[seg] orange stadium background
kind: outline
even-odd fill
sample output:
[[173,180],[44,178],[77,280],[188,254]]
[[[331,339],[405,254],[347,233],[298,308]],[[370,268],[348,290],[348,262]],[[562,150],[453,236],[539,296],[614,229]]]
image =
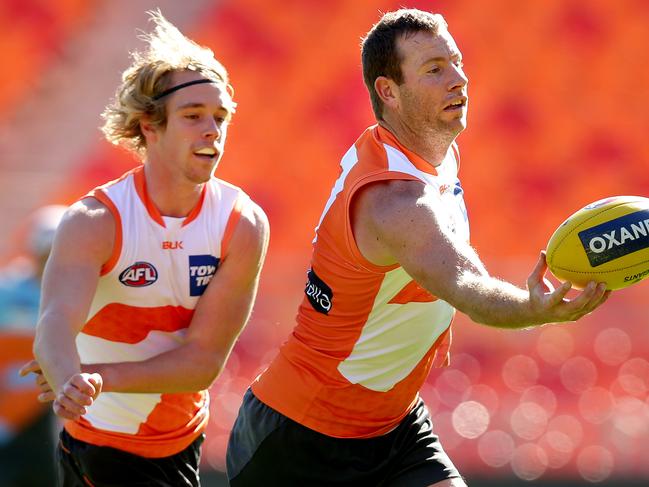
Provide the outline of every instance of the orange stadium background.
[[[649,1],[645,0],[508,0],[380,1],[358,0],[274,0],[170,1],[0,0],[0,207],[4,230],[0,239],[0,259],[4,264],[21,253],[29,213],[44,203],[71,203],[92,187],[116,177],[138,163],[127,153],[102,141],[98,130],[100,113],[117,84],[138,29],[148,29],[144,11],[157,6],[190,37],[210,47],[229,70],[239,106],[217,176],[241,186],[267,211],[272,227],[271,245],[254,313],[225,370],[212,389],[212,417],[202,459],[205,473],[222,471],[228,433],[247,385],[267,364],[290,331],[303,288],[313,230],[337,173],[340,157],[372,119],[359,61],[359,40],[383,11],[406,5],[443,13],[464,56],[470,96],[469,127],[458,140],[462,156],[461,176],[472,226],[472,242],[492,273],[523,286],[540,250],[563,219],[589,202],[612,195],[649,193]],[[461,315],[456,319],[452,363],[448,369],[433,371],[423,391],[444,445],[471,485],[634,485],[649,484],[646,448],[649,443],[649,327],[646,307],[649,285],[644,282],[613,294],[604,307],[576,324],[548,326],[529,331],[509,332],[477,326]]]

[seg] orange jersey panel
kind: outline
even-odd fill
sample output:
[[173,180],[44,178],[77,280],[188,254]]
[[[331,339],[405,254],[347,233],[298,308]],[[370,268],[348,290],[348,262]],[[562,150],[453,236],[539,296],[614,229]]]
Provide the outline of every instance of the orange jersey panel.
[[455,311],[448,303],[433,296],[420,286],[398,265],[384,267],[373,265],[362,256],[355,243],[350,222],[350,204],[355,193],[363,186],[380,180],[399,179],[419,180],[439,190],[439,204],[449,229],[468,241],[468,222],[457,174],[458,163],[455,147],[436,168],[405,148],[385,129],[375,126],[365,131],[341,160],[341,170],[316,230],[311,267],[308,273],[304,299],[298,310],[297,325],[277,357],[251,386],[258,398],[281,413],[314,430],[336,437],[370,437],[383,434],[394,428],[416,402],[419,390],[432,366],[447,363],[450,340],[450,325]]

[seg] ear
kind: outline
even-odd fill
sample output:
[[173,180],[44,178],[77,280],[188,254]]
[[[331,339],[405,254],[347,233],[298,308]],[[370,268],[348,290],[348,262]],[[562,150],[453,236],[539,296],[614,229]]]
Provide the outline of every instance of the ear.
[[147,141],[153,139],[157,134],[157,128],[150,120],[147,116],[143,116],[140,120],[140,128],[142,133]]
[[383,76],[376,77],[374,84],[374,89],[385,106],[392,108],[398,107],[399,101],[399,89],[397,84],[391,79]]

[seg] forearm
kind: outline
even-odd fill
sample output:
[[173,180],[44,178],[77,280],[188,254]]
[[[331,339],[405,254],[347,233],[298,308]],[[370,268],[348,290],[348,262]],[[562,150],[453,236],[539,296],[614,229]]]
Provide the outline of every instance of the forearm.
[[103,392],[142,393],[169,393],[192,392],[207,389],[221,372],[226,357],[221,354],[214,353],[195,343],[186,343],[178,347],[143,361],[94,364],[82,364],[82,371],[90,373],[96,372],[101,375],[104,381]]
[[34,342],[34,355],[40,366],[44,376],[50,385],[53,391],[57,392],[70,377],[80,372],[80,362],[75,342],[75,333],[62,323],[60,317],[44,315],[39,322]]
[[541,317],[535,315],[530,305],[529,294],[527,290],[519,288],[509,283],[484,274],[466,272],[460,276],[458,284],[458,299],[454,305],[477,323],[503,328],[524,328],[545,323]]

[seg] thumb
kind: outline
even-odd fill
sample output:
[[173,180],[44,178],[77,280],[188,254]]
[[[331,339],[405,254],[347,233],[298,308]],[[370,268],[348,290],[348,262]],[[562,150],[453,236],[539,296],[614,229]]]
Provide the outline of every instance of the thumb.
[[98,396],[102,389],[103,385],[103,380],[100,374],[96,373],[93,373],[88,375],[88,381],[93,385],[95,389],[94,398]]
[[36,360],[32,360],[20,367],[19,374],[20,376],[24,376],[30,373],[41,373],[41,369],[39,364]]

